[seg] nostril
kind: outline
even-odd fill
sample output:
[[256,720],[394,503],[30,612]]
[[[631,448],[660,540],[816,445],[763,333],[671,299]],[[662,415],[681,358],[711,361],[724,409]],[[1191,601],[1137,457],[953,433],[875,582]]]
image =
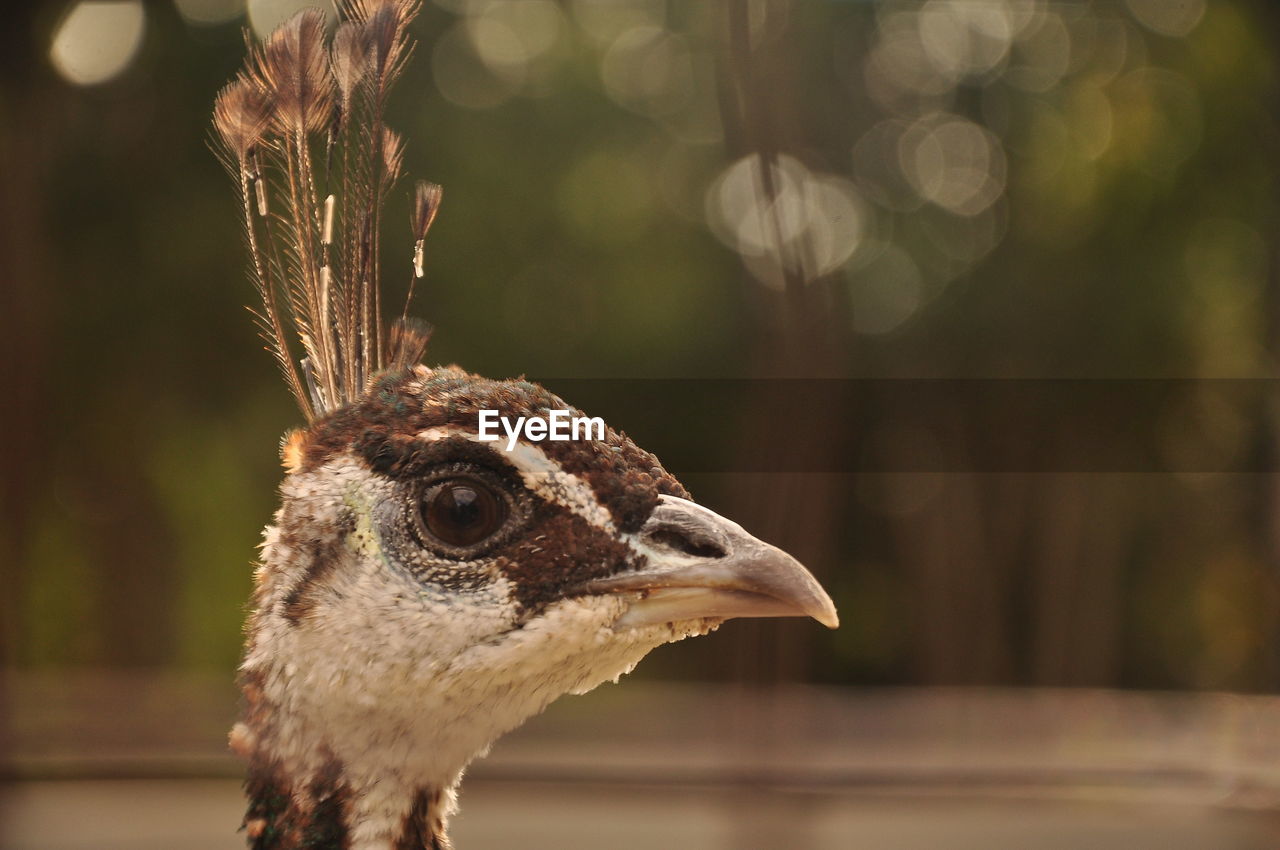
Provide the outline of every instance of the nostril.
[[653,543],[691,556],[710,559],[726,557],[727,553],[724,548],[712,541],[704,538],[696,539],[674,528],[667,527],[656,529],[647,535]]

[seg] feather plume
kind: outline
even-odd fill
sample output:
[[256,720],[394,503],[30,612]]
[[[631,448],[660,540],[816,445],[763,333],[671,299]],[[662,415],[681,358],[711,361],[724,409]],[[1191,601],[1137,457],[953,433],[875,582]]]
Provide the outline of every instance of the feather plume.
[[[436,216],[442,196],[442,186],[425,181],[419,181],[415,187],[415,193],[411,213],[411,228],[415,239],[413,260],[414,270],[414,279],[424,277],[423,255],[425,238]],[[412,280],[409,292],[410,300],[412,295]],[[406,300],[406,312],[409,305]]]
[[402,314],[401,321],[407,320],[409,308],[412,300],[417,279],[424,277],[424,248],[425,238],[436,216],[442,196],[442,186],[425,181],[417,181],[411,211],[411,229],[414,237],[413,262],[413,273],[411,277]]
[[[263,303],[253,311],[262,335],[308,421],[359,398],[373,375],[387,364],[403,367],[422,357],[431,326],[403,316],[393,326],[384,351],[381,309],[378,225],[383,201],[403,169],[402,138],[384,124],[387,94],[413,48],[406,29],[419,8],[416,0],[344,0],[339,5],[345,19],[328,43],[323,13],[313,9],[299,12],[248,53],[245,70],[218,94],[214,108],[214,148],[239,187],[244,229],[251,256],[250,275]],[[439,188],[427,199],[416,195],[412,243],[420,266],[421,244],[439,201]]]
[[338,93],[338,99],[340,120],[345,122],[350,113],[356,88],[369,72],[369,54],[367,38],[363,27],[355,21],[346,21],[339,26],[335,32],[331,52],[331,66]]
[[379,75],[388,83],[398,74],[412,49],[406,31],[407,25],[418,13],[420,6],[419,0],[345,0],[341,3],[346,18],[364,23],[374,55],[375,66]]
[[240,165],[244,165],[250,152],[263,136],[271,122],[273,112],[270,94],[242,75],[223,88],[216,97],[214,111],[214,127],[225,148]]
[[392,79],[398,75],[408,57],[409,47],[405,38],[400,4],[389,2],[368,5],[377,7],[370,9],[365,22],[366,33],[372,50],[373,69],[380,88],[384,90]]
[[440,185],[425,181],[418,181],[415,185],[415,190],[411,213],[411,228],[416,243],[424,240],[436,216],[442,197],[443,190]]
[[250,277],[263,302],[262,310],[251,310],[263,339],[276,362],[287,384],[309,419],[313,416],[302,390],[302,383],[289,350],[273,274],[275,267],[260,245],[253,213],[256,206],[259,217],[265,218],[267,206],[266,186],[259,167],[258,148],[273,118],[271,95],[248,76],[241,75],[221,90],[215,102],[214,117],[215,138],[222,145],[214,147],[238,187],[242,212],[242,224],[251,256]]
[[257,71],[264,87],[275,94],[275,108],[278,128],[283,132],[303,131],[310,132],[321,129],[328,119],[332,84],[325,45],[325,16],[319,9],[305,9],[285,22],[267,38],[257,64]]
[[429,323],[415,318],[401,318],[391,325],[389,355],[387,368],[393,370],[404,369],[420,361],[427,347],[433,328]]
[[383,189],[390,189],[399,176],[401,171],[403,159],[403,142],[401,136],[393,130],[384,127],[382,150],[384,168],[383,175]]

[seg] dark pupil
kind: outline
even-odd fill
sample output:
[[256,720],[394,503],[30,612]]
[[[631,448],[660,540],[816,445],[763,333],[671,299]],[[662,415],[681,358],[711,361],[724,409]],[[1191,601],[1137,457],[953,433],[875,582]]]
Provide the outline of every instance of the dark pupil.
[[440,540],[453,546],[468,546],[481,541],[497,530],[503,519],[502,502],[488,489],[466,483],[447,483],[440,487],[430,496],[425,512],[425,519],[428,530]]

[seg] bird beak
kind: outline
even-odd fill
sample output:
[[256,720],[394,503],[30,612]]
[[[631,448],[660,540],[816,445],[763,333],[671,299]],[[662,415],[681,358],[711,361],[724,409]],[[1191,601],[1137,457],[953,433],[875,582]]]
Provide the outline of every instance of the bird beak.
[[592,581],[583,588],[589,593],[631,595],[637,597],[614,625],[615,630],[706,618],[809,616],[831,629],[838,627],[838,615],[830,598],[809,571],[787,553],[752,536],[735,523],[688,500],[664,495],[639,534],[637,547],[648,560],[642,569]]

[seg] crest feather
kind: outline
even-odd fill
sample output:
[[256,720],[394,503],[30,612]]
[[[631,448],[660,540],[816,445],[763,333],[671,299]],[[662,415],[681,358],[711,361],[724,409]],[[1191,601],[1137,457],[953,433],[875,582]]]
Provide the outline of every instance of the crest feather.
[[[403,170],[403,142],[383,121],[387,95],[413,49],[407,30],[420,4],[403,0],[344,0],[338,4],[344,20],[329,41],[323,12],[305,9],[277,28],[260,46],[250,47],[245,69],[219,93],[214,108],[214,147],[239,189],[242,220],[251,259],[250,276],[263,303],[252,310],[263,337],[306,419],[311,421],[360,397],[374,374],[388,366],[411,366],[423,353],[431,328],[402,314],[386,340],[381,312],[379,230],[382,204]],[[411,244],[416,259],[408,288],[421,273],[421,243],[439,200],[438,186],[427,215],[419,191],[415,201]]]

